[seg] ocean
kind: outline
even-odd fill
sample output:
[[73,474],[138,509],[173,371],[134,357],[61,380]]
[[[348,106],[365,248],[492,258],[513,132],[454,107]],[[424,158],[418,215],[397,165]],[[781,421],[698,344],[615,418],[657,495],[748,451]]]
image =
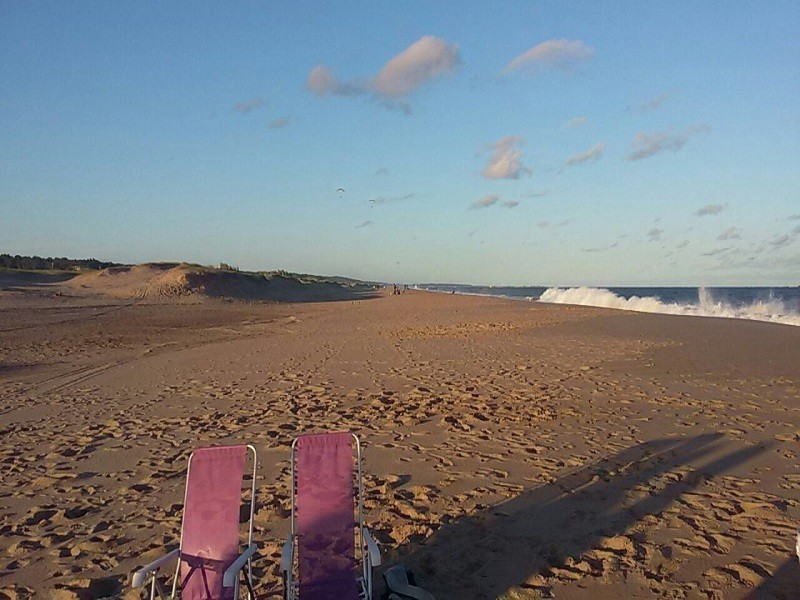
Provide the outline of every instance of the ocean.
[[764,321],[796,326],[800,326],[800,287],[661,287],[646,288],[614,287],[604,288],[578,287],[568,288],[485,286],[428,283],[415,285],[416,289],[439,292],[491,296],[518,300],[603,307],[643,312],[693,316],[718,317]]

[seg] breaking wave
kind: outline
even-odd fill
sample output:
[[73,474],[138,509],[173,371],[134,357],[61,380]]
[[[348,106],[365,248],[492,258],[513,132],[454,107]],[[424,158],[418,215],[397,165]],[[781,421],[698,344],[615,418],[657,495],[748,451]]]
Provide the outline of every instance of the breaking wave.
[[800,312],[791,309],[780,299],[770,298],[766,300],[756,300],[738,305],[714,300],[710,291],[705,288],[698,288],[698,299],[696,303],[670,303],[653,296],[633,296],[626,298],[607,289],[599,288],[577,287],[579,288],[549,288],[543,292],[539,298],[540,302],[612,308],[640,312],[666,314],[696,316],[730,318],[764,321],[796,326],[800,326]]

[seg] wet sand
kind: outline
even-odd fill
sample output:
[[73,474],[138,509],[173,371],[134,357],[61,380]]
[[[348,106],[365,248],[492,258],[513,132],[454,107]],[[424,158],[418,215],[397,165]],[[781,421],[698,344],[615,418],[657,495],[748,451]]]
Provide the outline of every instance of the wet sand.
[[279,547],[288,530],[289,444],[299,432],[348,429],[361,436],[365,458],[366,522],[380,543],[386,564],[405,563],[437,598],[800,598],[800,567],[793,553],[796,526],[800,525],[800,328],[752,322],[655,315],[415,292],[367,300],[294,304],[247,303],[205,299],[165,303],[64,296],[34,287],[0,291],[0,514],[0,597],[140,597],[128,589],[131,572],[177,541],[186,463],[191,448],[212,444],[253,443],[259,452],[256,538],[262,550],[253,570],[261,597],[280,598]]

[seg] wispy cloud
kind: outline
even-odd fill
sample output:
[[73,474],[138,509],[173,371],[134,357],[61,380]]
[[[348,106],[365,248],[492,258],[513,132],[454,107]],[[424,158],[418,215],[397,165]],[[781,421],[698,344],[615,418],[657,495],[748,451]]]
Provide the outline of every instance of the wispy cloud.
[[701,255],[709,257],[721,254],[722,253],[726,252],[731,248],[729,247],[724,247],[705,252],[704,251]]
[[335,77],[331,70],[324,65],[318,65],[311,70],[307,78],[307,87],[310,91],[319,96],[331,95],[352,96],[363,94],[365,91],[363,84],[342,81]]
[[355,228],[358,229],[364,228],[372,225],[374,223],[372,222],[373,221],[367,220],[356,226]]
[[771,246],[775,249],[783,248],[787,246],[793,242],[793,237],[789,235],[781,235],[774,238],[769,242]]
[[247,114],[254,110],[262,107],[266,105],[266,103],[264,99],[260,97],[256,97],[249,100],[241,102],[234,104],[232,108],[233,110],[242,114]]
[[412,109],[406,99],[424,84],[454,70],[460,62],[458,46],[433,36],[424,36],[388,61],[376,75],[365,80],[355,80],[347,81],[337,78],[329,68],[324,65],[319,65],[313,68],[307,77],[307,86],[310,91],[319,96],[331,95],[354,96],[369,93],[387,107],[400,109],[407,113]]
[[577,153],[571,156],[565,163],[569,166],[573,166],[590,162],[595,162],[601,158],[606,148],[605,144],[599,143],[585,151]]
[[529,198],[538,198],[547,196],[550,192],[550,190],[542,190],[538,191],[531,191],[524,194],[523,195],[524,197]]
[[580,126],[586,124],[588,120],[586,116],[582,117],[577,117],[570,120],[565,124],[565,128],[570,128]]
[[689,240],[684,240],[677,244],[676,248],[680,249],[685,247],[690,244]]
[[518,179],[521,174],[530,174],[531,172],[522,162],[520,148],[524,141],[522,137],[516,136],[507,136],[499,140],[492,145],[492,153],[487,165],[483,169],[482,173],[485,178],[492,179]]
[[675,134],[667,132],[657,131],[651,133],[643,132],[637,133],[633,143],[634,151],[628,155],[627,160],[632,161],[640,160],[668,150],[675,152],[683,148],[690,139],[699,133],[708,130],[707,126],[701,125],[689,128],[683,133]]
[[723,241],[737,239],[742,239],[739,230],[735,227],[729,227],[722,232],[716,239],[720,241]]
[[550,223],[549,221],[541,221],[537,223],[537,226],[541,228],[545,228],[549,227]]
[[651,112],[655,110],[661,106],[667,99],[667,95],[663,93],[652,99],[640,104],[636,106],[636,111],[640,113],[644,113]]
[[382,168],[377,169],[374,174],[376,176],[387,176],[389,173],[388,169],[384,167],[380,167]]
[[474,202],[470,205],[470,209],[480,209],[489,207],[495,204],[499,201],[499,195],[495,194],[490,194],[479,199]]
[[269,122],[268,127],[270,129],[278,129],[288,127],[291,123],[292,119],[293,118],[289,115],[277,118]]
[[664,234],[664,230],[659,228],[654,227],[647,233],[648,241],[662,241],[662,235]]
[[617,241],[607,246],[598,247],[594,247],[583,249],[583,252],[589,253],[593,253],[604,252],[612,249],[618,247],[619,242]]
[[[778,270],[782,271],[786,270],[790,277],[796,273],[797,266],[800,262],[800,254],[792,254],[776,251],[791,243],[784,240],[783,236],[774,238],[772,242],[778,242],[778,246],[770,247],[775,252],[765,252],[767,245],[762,243],[754,244],[748,249],[736,248],[721,252],[716,265],[711,268],[724,269],[754,269],[763,272]],[[712,255],[717,252],[712,251]]]
[[533,70],[544,68],[555,68],[565,70],[569,69],[582,62],[588,61],[593,55],[595,50],[580,40],[552,39],[536,45],[513,59],[502,72],[508,73],[522,69]]
[[693,214],[700,217],[709,215],[718,214],[727,207],[727,204],[708,204],[695,211]]
[[793,214],[788,217],[787,220],[800,220],[800,214]]
[[369,199],[369,202],[380,205],[390,203],[399,202],[413,198],[416,195],[413,193],[409,193],[404,195],[398,196],[377,196]]
[[501,207],[502,206],[506,208],[513,208],[519,205],[519,201],[505,201],[501,203]]

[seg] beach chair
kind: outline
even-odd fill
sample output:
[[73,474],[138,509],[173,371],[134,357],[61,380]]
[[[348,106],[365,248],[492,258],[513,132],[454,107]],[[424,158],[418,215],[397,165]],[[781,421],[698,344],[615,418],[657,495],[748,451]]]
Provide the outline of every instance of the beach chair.
[[[251,571],[251,560],[256,551],[256,546],[252,541],[257,455],[253,445],[240,445],[196,449],[189,458],[179,547],[135,572],[132,581],[132,587],[138,588],[150,583],[150,599],[179,597],[183,600],[206,600],[233,599],[239,597],[239,573],[243,574],[249,598],[253,598]],[[242,503],[243,477],[248,452],[252,453],[252,479],[248,486],[250,491],[246,549],[240,552],[240,515]],[[171,594],[167,594],[158,576],[159,569],[173,562],[177,562],[171,588]]]
[[[363,491],[361,465],[361,450],[358,438],[349,432],[304,435],[296,438],[291,446],[291,534],[282,548],[281,569],[284,580],[284,600],[373,600],[372,568],[382,563],[378,546],[363,523]],[[352,468],[355,444],[356,469]]]

